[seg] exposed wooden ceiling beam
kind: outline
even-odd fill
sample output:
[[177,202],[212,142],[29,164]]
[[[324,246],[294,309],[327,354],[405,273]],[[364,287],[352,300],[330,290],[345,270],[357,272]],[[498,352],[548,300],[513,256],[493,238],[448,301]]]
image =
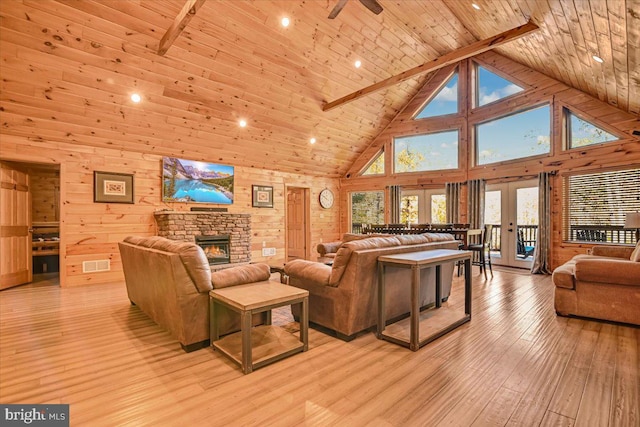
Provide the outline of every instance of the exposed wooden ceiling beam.
[[528,23],[511,29],[489,38],[475,42],[470,45],[463,47],[439,57],[431,61],[418,66],[364,88],[331,102],[326,103],[323,107],[323,111],[327,111],[387,87],[391,86],[420,74],[437,70],[446,66],[487,51],[521,37],[537,30],[539,27],[530,20]]
[[157,54],[161,56],[165,54],[169,48],[180,34],[205,1],[206,0],[187,0],[187,1],[180,12],[176,17],[173,23],[162,38],[160,42]]

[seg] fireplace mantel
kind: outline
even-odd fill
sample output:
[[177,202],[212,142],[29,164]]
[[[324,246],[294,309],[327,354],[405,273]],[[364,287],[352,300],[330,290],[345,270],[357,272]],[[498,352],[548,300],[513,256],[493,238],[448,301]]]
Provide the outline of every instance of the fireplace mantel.
[[156,211],[154,215],[157,226],[157,235],[173,240],[195,243],[195,236],[229,235],[231,247],[230,256],[230,264],[241,263],[247,263],[251,261],[251,215],[234,213],[218,212],[192,212],[170,211]]

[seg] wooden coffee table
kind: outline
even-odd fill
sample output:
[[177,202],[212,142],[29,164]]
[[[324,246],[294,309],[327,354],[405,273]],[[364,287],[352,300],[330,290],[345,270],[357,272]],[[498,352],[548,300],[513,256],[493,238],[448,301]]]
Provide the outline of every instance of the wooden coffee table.
[[[210,302],[210,333],[211,345],[241,366],[243,373],[247,374],[258,368],[296,353],[308,350],[308,291],[273,281],[264,281],[212,290],[209,292]],[[271,325],[271,309],[292,304],[301,304],[300,327],[300,334],[299,338],[277,326]],[[220,304],[240,314],[241,321],[241,331],[220,338],[217,323],[217,308]],[[252,318],[254,313],[267,312],[267,324],[252,327]]]

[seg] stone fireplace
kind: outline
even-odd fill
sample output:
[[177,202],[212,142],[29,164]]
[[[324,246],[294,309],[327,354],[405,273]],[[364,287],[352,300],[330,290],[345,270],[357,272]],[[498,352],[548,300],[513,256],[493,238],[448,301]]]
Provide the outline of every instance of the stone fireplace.
[[206,252],[211,265],[231,265],[239,263],[247,263],[251,261],[251,214],[237,214],[218,212],[193,212],[159,211],[154,214],[157,227],[157,235],[177,241],[193,242],[200,245]]

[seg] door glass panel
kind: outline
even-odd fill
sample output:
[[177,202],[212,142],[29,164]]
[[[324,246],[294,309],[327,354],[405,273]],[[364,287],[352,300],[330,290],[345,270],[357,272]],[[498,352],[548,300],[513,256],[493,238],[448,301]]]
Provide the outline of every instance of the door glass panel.
[[409,195],[401,197],[401,203],[400,222],[405,224],[410,223],[418,223],[419,213],[419,199],[418,195]]
[[518,188],[516,193],[517,213],[517,232],[516,257],[520,259],[529,261],[532,260],[537,233],[538,227],[538,187],[529,187],[527,188]]
[[431,223],[441,224],[446,223],[446,196],[443,194],[435,194],[431,196]]
[[501,246],[501,241],[502,207],[502,192],[498,190],[494,191],[486,191],[485,196],[485,211],[484,215],[485,219],[485,224],[493,224],[491,247],[491,256],[500,256]]

